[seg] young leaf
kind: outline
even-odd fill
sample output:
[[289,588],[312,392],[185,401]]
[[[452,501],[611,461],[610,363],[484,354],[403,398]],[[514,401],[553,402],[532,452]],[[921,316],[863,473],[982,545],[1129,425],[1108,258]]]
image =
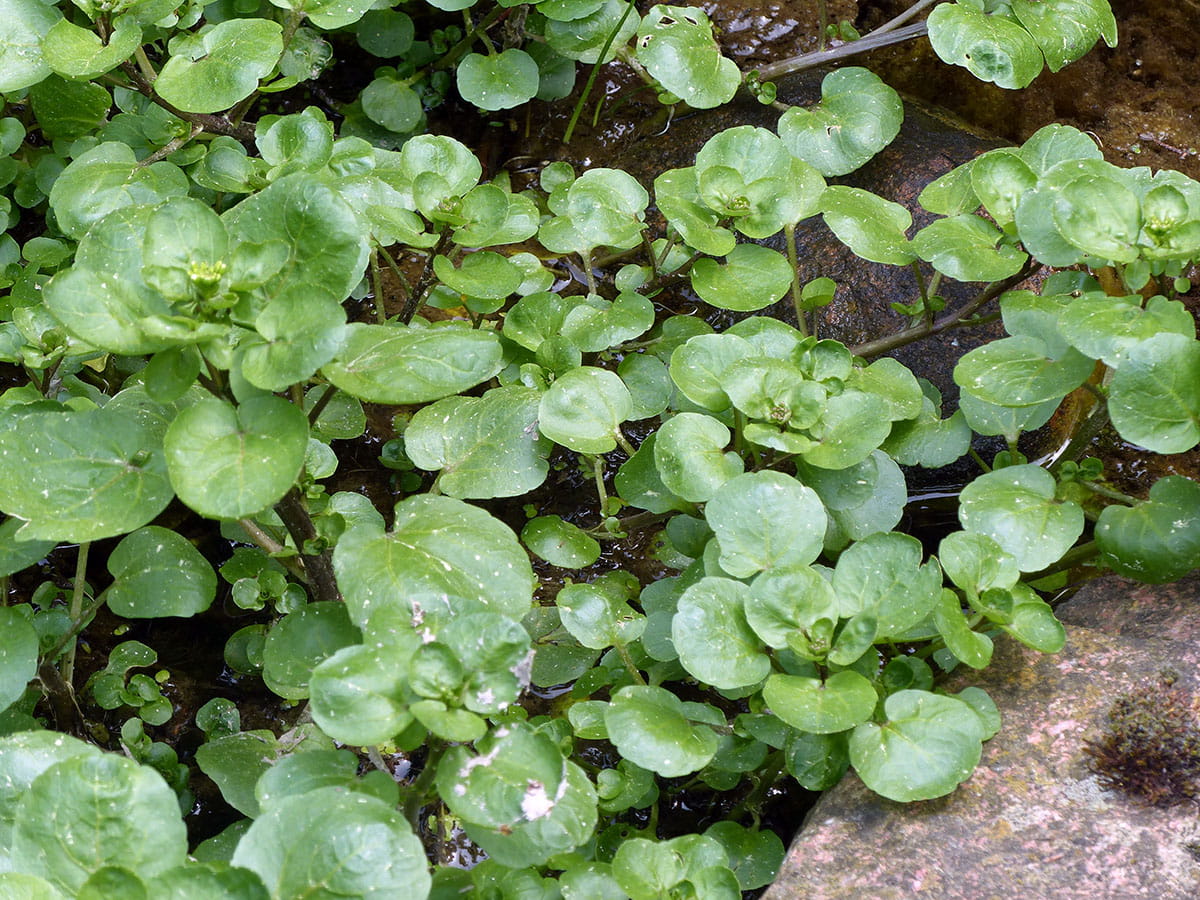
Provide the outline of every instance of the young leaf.
[[667,421],[655,435],[653,455],[658,474],[667,490],[679,497],[692,502],[704,502],[710,500],[723,483],[743,472],[743,461],[736,453],[724,450],[731,440],[729,430],[714,418],[696,413],[680,413]]
[[1117,45],[1117,24],[1107,0],[1012,0],[1012,10],[1017,19],[1031,34],[1044,54],[1048,68],[1054,73],[1086,54],[1101,36],[1110,48]]
[[752,311],[761,309],[781,299],[790,289],[794,274],[786,258],[777,251],[755,244],[746,243],[737,245],[727,255],[723,265],[712,259],[705,257],[696,261],[691,274],[691,286],[705,302],[719,308],[740,311]]
[[1015,557],[1021,571],[1030,572],[1042,569],[1057,561],[1076,541],[1084,527],[1084,512],[1075,502],[1055,500],[1055,479],[1049,472],[1032,463],[1000,469],[979,476],[961,492],[959,517],[965,531],[990,536],[1003,549]]
[[778,128],[780,136],[791,153],[809,164],[826,177],[847,174],[862,166],[896,137],[903,119],[903,107],[898,94],[867,69],[852,66],[834,70],[823,79],[820,102],[813,108],[791,107],[779,118]]
[[418,644],[414,634],[406,647],[394,642],[385,648],[355,643],[344,646],[322,660],[312,669],[308,684],[313,720],[334,740],[356,746],[372,746],[390,741],[414,721],[408,705],[412,694],[406,690],[408,671],[406,663]]
[[970,776],[980,759],[983,726],[979,717],[970,706],[958,699],[916,690],[903,690],[888,697],[884,705],[887,720],[881,724],[870,722],[859,725],[850,736],[850,759],[856,771],[868,787],[887,798],[901,802],[930,799],[947,794]]
[[[556,595],[555,604],[559,610],[562,624],[584,647],[599,650],[618,645],[626,645],[639,638],[646,625],[645,616],[635,611],[628,603],[631,593],[624,579],[605,578],[595,583],[566,584]],[[636,594],[637,588],[635,580],[632,594]]]
[[726,371],[739,359],[760,355],[754,345],[743,338],[728,334],[702,334],[692,337],[675,349],[670,358],[670,376],[681,392],[694,403],[714,412],[720,412],[729,408],[731,401],[723,386]]
[[947,649],[959,660],[974,669],[981,669],[987,666],[991,659],[993,646],[990,637],[972,630],[963,614],[958,595],[948,588],[943,588],[940,601],[934,610],[934,621]]
[[268,632],[263,650],[263,680],[273,692],[286,699],[301,700],[309,696],[309,683],[313,669],[341,648],[355,644],[360,638],[359,630],[351,623],[344,604],[326,601],[307,604],[284,616]]
[[932,612],[939,597],[941,573],[936,560],[921,564],[923,550],[917,538],[894,532],[873,534],[850,546],[839,558],[833,579],[843,618],[864,613],[876,616],[878,637],[897,637],[920,623]]
[[1142,341],[1162,333],[1176,333],[1193,340],[1196,335],[1195,320],[1181,302],[1158,296],[1150,298],[1144,305],[1141,296],[1113,297],[1096,292],[1088,292],[1072,300],[1062,311],[1058,325],[1063,336],[1086,356],[1101,360],[1111,368],[1118,369],[1131,349]]
[[937,271],[959,281],[993,282],[1002,280],[1018,272],[1029,257],[1009,244],[996,245],[1003,240],[1003,234],[994,226],[975,215],[960,215],[936,220],[917,233],[912,240],[912,246],[919,257],[932,264]]

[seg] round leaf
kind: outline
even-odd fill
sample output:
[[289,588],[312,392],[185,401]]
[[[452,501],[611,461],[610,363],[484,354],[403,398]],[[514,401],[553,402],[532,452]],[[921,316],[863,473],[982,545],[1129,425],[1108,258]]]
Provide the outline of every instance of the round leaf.
[[28,618],[12,607],[0,607],[0,632],[5,636],[0,644],[0,712],[21,698],[29,682],[37,675],[38,636]]
[[512,108],[534,97],[538,93],[540,77],[537,64],[529,54],[520,49],[509,49],[493,56],[486,56],[476,53],[467,54],[458,64],[456,71],[457,86],[463,98],[482,109],[492,111]]
[[283,50],[281,25],[273,21],[260,18],[234,18],[220,23],[185,44],[186,48],[182,53],[176,51],[162,68],[154,84],[155,93],[182,111],[197,113],[213,113],[228,109],[254,92],[260,80],[270,74]]
[[539,426],[543,435],[560,444],[578,452],[593,454],[607,453],[616,447],[616,435],[620,424],[628,418],[633,408],[632,397],[619,376],[606,370],[586,366],[570,370],[559,377],[541,397],[539,408]]
[[191,542],[176,532],[156,526],[147,526],[127,535],[110,554],[106,567],[115,579],[103,596],[109,608],[118,615],[128,618],[153,618],[167,616],[191,616],[207,609],[215,597],[217,580],[211,566]]
[[871,682],[856,671],[847,669],[829,676],[824,682],[816,678],[777,674],[771,675],[763,688],[763,698],[773,713],[785,722],[800,731],[822,734],[836,733],[853,727],[867,720],[874,710],[878,697]]
[[1010,245],[995,246],[1004,236],[992,225],[975,215],[960,215],[936,220],[913,236],[912,245],[918,256],[933,265],[936,270],[959,281],[989,282],[1002,280],[1018,272],[1027,259],[1026,255]]
[[406,654],[392,646],[381,648],[359,644],[341,647],[314,667],[308,685],[313,719],[323,731],[336,741],[356,746],[372,746],[390,741],[413,721],[407,702],[405,687],[407,679]]
[[743,471],[743,461],[737,454],[724,449],[730,442],[730,431],[713,417],[694,413],[680,413],[665,422],[654,437],[654,461],[663,485],[675,495],[692,502],[704,502],[710,500],[721,485]]
[[1151,488],[1148,501],[1131,508],[1115,504],[1103,509],[1096,524],[1095,538],[1106,562],[1119,573],[1143,582],[1159,583],[1177,580],[1200,565],[1200,484],[1180,476],[1168,476],[1158,480]]
[[1032,463],[995,470],[978,477],[961,492],[959,517],[965,530],[991,537],[1003,549],[1015,557],[1021,570],[1027,572],[1038,571],[1059,560],[1083,532],[1084,511],[1072,501],[1060,502],[1055,499],[1055,479],[1050,473]]
[[741,84],[741,76],[735,63],[723,55],[712,34],[712,26],[706,13],[697,8],[656,5],[650,9],[638,28],[638,37],[635,45],[637,58],[651,75],[666,89],[697,110],[711,108],[728,102]]
[[720,689],[736,689],[756,684],[768,675],[771,669],[771,660],[763,650],[761,640],[747,622],[744,609],[750,589],[743,584],[726,578],[705,577],[688,588],[680,599],[672,624],[672,639],[682,664],[696,679]]
[[431,881],[423,848],[402,814],[394,806],[372,796],[335,787],[326,787],[285,799],[257,818],[239,841],[231,863],[257,872],[273,897],[309,897],[314,898],[403,896],[421,900],[428,896]]
[[1083,383],[1094,370],[1094,361],[1069,348],[1061,359],[1051,359],[1044,340],[1026,335],[1017,335],[988,343],[967,353],[954,368],[954,380],[965,392],[986,402],[1005,407],[1032,407],[1045,402],[1059,400]]
[[300,700],[308,697],[310,677],[314,668],[341,648],[358,642],[360,632],[350,621],[345,605],[327,601],[308,604],[283,617],[268,632],[263,650],[263,679],[273,692],[289,700]]
[[893,265],[908,265],[916,258],[905,235],[912,222],[910,213],[903,207],[862,189],[830,185],[821,196],[820,205],[826,223],[836,236],[857,255],[868,261]]
[[756,244],[738,244],[727,256],[723,265],[707,257],[697,260],[692,270],[691,283],[697,294],[706,302],[719,308],[741,311],[752,311],[764,308],[781,299],[790,288],[794,275],[792,268],[785,257],[778,252]]
[[605,725],[611,740],[625,759],[665,777],[683,776],[702,769],[715,755],[718,745],[717,735],[707,725],[691,723],[684,714],[683,703],[672,693],[662,688],[636,685],[623,687],[614,695],[605,715]]
[[735,577],[747,577],[765,569],[810,564],[821,551],[827,524],[826,512],[815,492],[782,473],[763,471],[739,475],[726,481],[706,505],[705,516],[718,541],[721,567]]
[[[88,754],[58,762],[37,777],[19,803],[12,839],[13,856],[25,871],[45,878],[73,895],[89,875],[108,865],[121,865],[139,875],[150,876],[184,863],[187,851],[187,839],[176,796],[154,769],[113,754]],[[139,823],[137,830],[129,827],[131,822]]]
[[930,799],[948,794],[972,773],[981,756],[982,721],[972,708],[961,700],[917,690],[904,690],[889,696],[884,705],[887,721],[881,724],[865,723],[855,728],[850,737],[850,759],[856,771],[869,788],[887,798],[901,802]]
[[250,399],[237,407],[217,398],[204,399],[182,411],[168,429],[163,442],[173,486],[183,501],[201,514],[218,518],[234,519],[258,513],[281,498],[294,484],[303,465],[308,442],[308,419],[299,408],[281,398],[269,395]]
[[903,107],[898,94],[867,69],[851,66],[833,71],[822,80],[822,100],[814,108],[790,107],[780,118],[778,125],[779,134],[789,151],[827,177],[846,174],[862,166],[896,137],[903,119]]
[[1108,406],[1114,426],[1123,438],[1157,453],[1183,453],[1200,443],[1200,343],[1181,334],[1159,334],[1128,349],[1127,357],[1113,375]]
[[529,521],[522,530],[521,539],[532,552],[545,561],[563,568],[581,568],[591,565],[599,558],[601,550],[599,543],[576,526],[556,516],[539,516]]
[[993,82],[1002,88],[1024,88],[1041,72],[1043,60],[1041,51],[1031,34],[1011,19],[1001,15],[989,15],[968,4],[953,3],[940,5],[931,12],[927,20],[931,45],[939,57],[947,63],[963,66],[983,81]]
[[419,97],[411,87],[398,79],[384,77],[375,79],[362,92],[360,96],[364,113],[373,121],[391,131],[403,134],[413,130],[419,123],[423,115],[423,108]]
[[5,93],[19,91],[40,82],[50,71],[42,55],[41,44],[44,37],[55,23],[61,19],[61,13],[56,9],[45,5],[37,0],[0,0],[0,92]]

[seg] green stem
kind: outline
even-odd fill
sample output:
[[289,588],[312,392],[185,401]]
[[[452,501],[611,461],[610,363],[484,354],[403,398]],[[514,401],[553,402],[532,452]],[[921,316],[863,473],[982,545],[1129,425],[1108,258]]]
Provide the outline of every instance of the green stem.
[[472,29],[453,47],[442,57],[431,65],[430,69],[435,70],[450,68],[456,64],[461,56],[465,55],[480,34],[485,31],[503,15],[508,12],[508,8],[499,4],[488,12],[480,22]]
[[371,253],[369,258],[373,293],[373,303],[377,324],[382,325],[386,323],[386,313],[384,306],[382,289],[381,272],[379,264],[379,251],[376,247]]
[[[803,336],[808,336],[809,331],[806,320],[806,313],[803,307],[802,290],[799,279],[798,257],[795,227],[795,223],[787,223],[784,228],[787,257],[792,270],[791,289],[791,294],[799,330]],[[824,10],[823,3],[821,7]]]
[[602,457],[598,456],[591,456],[593,467],[593,475],[597,490],[599,501],[600,518],[605,519],[607,507],[607,493],[604,478],[604,462]]
[[305,552],[305,545],[317,539],[318,535],[299,489],[294,485],[274,507],[292,538],[303,562],[309,587],[317,601],[337,602],[341,600],[329,550],[323,550],[318,553]]
[[748,776],[752,779],[753,787],[741,801],[724,817],[728,821],[737,821],[746,814],[752,815],[756,827],[761,819],[761,807],[768,793],[784,772],[786,764],[783,752],[777,750],[772,753],[758,771]]
[[617,652],[626,668],[634,679],[638,685],[645,686],[646,682],[640,671],[634,662],[625,644],[616,642],[613,646]]
[[569,143],[597,77],[600,67],[606,59],[610,47],[634,8],[634,4],[630,1],[617,24],[607,37],[596,61],[593,65],[580,96],[573,110],[562,140],[564,144]]
[[972,459],[981,469],[985,473],[991,472],[992,470],[991,466],[987,464],[974,448],[975,447],[968,447],[968,454]]
[[308,414],[308,420],[310,427],[315,424],[330,401],[337,393],[338,389],[332,385],[326,385],[327,389],[313,405]]
[[1097,483],[1088,481],[1079,482],[1090,491],[1098,495],[1106,497],[1120,502],[1130,506],[1134,506],[1139,505],[1141,501],[1136,498],[1129,495],[1103,486]]
[[430,740],[424,767],[413,783],[404,790],[406,795],[403,806],[403,814],[410,824],[415,834],[419,832],[419,817],[421,809],[426,803],[435,778],[440,760],[448,748],[448,743],[441,740]]
[[[90,542],[80,542],[78,547],[76,567],[72,594],[69,607],[69,616],[74,626],[82,620],[83,612],[83,601],[86,585],[85,579],[87,563],[90,547]],[[64,681],[69,685],[73,685],[74,670],[78,641],[71,641],[61,667],[61,673]]]
[[618,444],[628,457],[632,457],[636,450],[624,435],[619,426],[615,429],[614,436]]

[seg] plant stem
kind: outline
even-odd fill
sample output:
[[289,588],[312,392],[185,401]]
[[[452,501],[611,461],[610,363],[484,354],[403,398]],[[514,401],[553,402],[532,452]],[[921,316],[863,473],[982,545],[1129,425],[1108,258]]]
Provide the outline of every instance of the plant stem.
[[613,647],[617,652],[626,668],[634,679],[637,684],[642,686],[646,685],[646,681],[637,667],[624,643],[614,643]]
[[728,821],[736,821],[748,812],[753,817],[756,826],[760,819],[760,808],[770,789],[779,779],[785,768],[785,758],[782,751],[778,750],[773,752],[760,770],[749,775],[754,783],[752,788],[747,794],[724,818]]
[[438,764],[448,748],[447,742],[441,740],[431,739],[428,745],[428,751],[424,765],[420,773],[411,785],[407,787],[402,811],[415,833],[419,833],[419,819],[420,811],[426,800],[437,773]]
[[203,125],[193,123],[187,136],[178,136],[151,154],[136,163],[138,167],[146,167],[167,157],[188,143],[204,131]]
[[[787,257],[792,271],[791,292],[792,300],[800,333],[806,337],[809,333],[806,320],[806,313],[803,307],[802,289],[799,283],[798,256],[796,241],[795,223],[787,223],[784,228]],[[823,3],[820,9],[824,10]]]
[[237,519],[237,524],[243,529],[254,544],[272,556],[277,556],[279,561],[297,578],[304,583],[308,582],[307,572],[290,556],[278,556],[288,549],[251,519],[247,518]]
[[607,503],[607,493],[604,478],[604,462],[601,456],[592,456],[593,471],[593,475],[597,490],[599,501],[599,511],[602,522],[606,515]]
[[[91,543],[86,541],[79,544],[77,554],[77,560],[72,594],[69,606],[69,616],[73,625],[81,621],[83,613],[83,601],[86,584],[85,580],[87,563]],[[71,641],[63,661],[61,669],[62,678],[69,685],[73,685],[74,670],[77,647],[77,641]]]
[[341,600],[332,566],[331,555],[327,549],[317,554],[304,553],[306,543],[315,540],[318,536],[299,489],[294,485],[276,505],[275,509],[287,528],[300,554],[315,600],[335,602]]
[[[433,261],[436,256],[442,253],[450,242],[450,236],[444,232],[440,237],[438,243],[428,255],[421,275],[417,284],[406,299],[400,314],[399,319],[403,324],[408,325],[424,303],[424,295],[433,276]],[[385,253],[385,259],[391,259]]]
[[1097,483],[1089,481],[1082,481],[1081,484],[1089,490],[1098,495],[1115,500],[1132,507],[1137,505],[1141,502],[1136,498],[1127,494],[1105,487]]
[[1025,280],[1041,268],[1041,264],[1030,258],[1019,272],[1002,281],[993,283],[974,297],[958,310],[948,313],[929,324],[924,322],[894,334],[858,345],[849,349],[853,355],[869,358],[881,355],[921,339],[960,325],[991,300]]
[[308,419],[310,427],[314,425],[330,401],[337,393],[338,389],[332,385],[326,385],[327,389],[318,399],[308,413]]
[[615,429],[614,436],[618,444],[628,457],[632,457],[636,450],[624,435],[619,426]]
[[885,31],[886,25],[857,40],[823,51],[819,50],[776,62],[759,69],[760,80],[765,82],[796,72],[827,65],[831,62],[922,36],[927,30],[925,22],[919,22],[901,28]]
[[634,7],[633,2],[629,2],[619,21],[607,38],[600,51],[597,61],[593,64],[580,96],[573,110],[562,139],[563,144],[569,143],[593,87],[600,68],[604,61],[613,42],[623,26]]
[[380,268],[379,263],[379,253],[376,247],[371,253],[369,258],[373,293],[373,303],[377,324],[383,325],[386,321],[386,313],[384,309]]

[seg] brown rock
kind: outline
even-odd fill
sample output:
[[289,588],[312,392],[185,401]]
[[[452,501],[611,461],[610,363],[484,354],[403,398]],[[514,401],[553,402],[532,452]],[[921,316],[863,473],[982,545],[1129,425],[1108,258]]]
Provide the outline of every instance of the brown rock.
[[1087,764],[1083,741],[1100,737],[1112,701],[1171,667],[1192,690],[1200,688],[1200,578],[1193,578],[1165,588],[1137,586],[1118,578],[1104,578],[1084,587],[1061,611],[1068,626],[1068,646],[1056,656],[1039,654],[1010,641],[998,643],[992,665],[982,672],[957,674],[948,686],[953,691],[971,683],[986,689],[1002,712],[1002,731],[984,746],[983,759],[973,776],[948,797],[905,805],[879,798],[851,774],[819,800],[793,844],[776,883],[765,893],[766,900],[848,900],[928,897],[937,900],[985,900],[992,897],[1058,900],[1134,899],[1183,900],[1200,896],[1200,818],[1192,803],[1161,809],[1103,788]]

